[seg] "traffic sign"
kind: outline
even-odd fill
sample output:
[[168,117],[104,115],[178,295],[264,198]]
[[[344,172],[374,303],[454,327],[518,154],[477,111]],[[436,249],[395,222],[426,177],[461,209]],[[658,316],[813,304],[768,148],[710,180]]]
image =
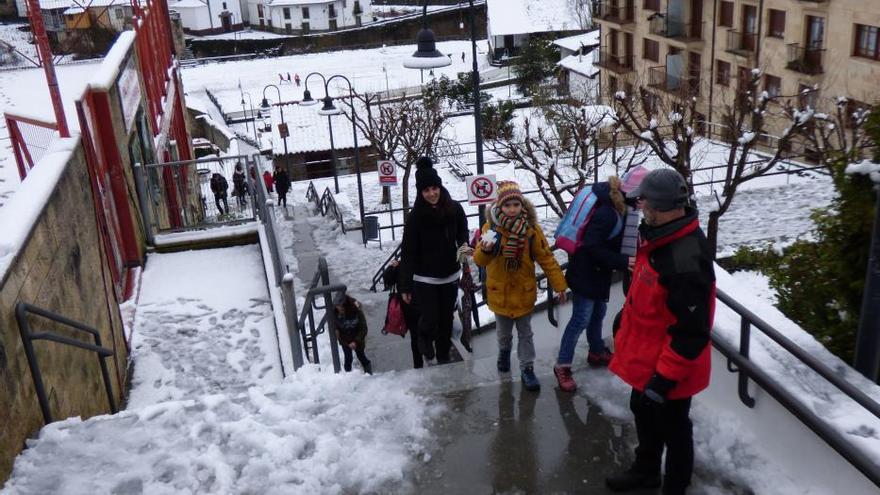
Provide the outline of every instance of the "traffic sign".
[[468,193],[469,204],[476,205],[491,203],[497,199],[497,187],[494,175],[474,175],[466,177],[466,182]]
[[389,186],[398,184],[395,164],[393,162],[385,160],[380,160],[378,163],[378,175],[380,185]]
[[289,137],[289,131],[287,123],[279,123],[278,126],[277,126],[280,138],[284,139],[288,137]]

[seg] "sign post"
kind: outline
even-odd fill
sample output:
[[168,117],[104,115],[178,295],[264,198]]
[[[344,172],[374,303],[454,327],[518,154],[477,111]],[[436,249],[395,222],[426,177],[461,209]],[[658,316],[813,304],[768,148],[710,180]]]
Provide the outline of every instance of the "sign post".
[[380,160],[378,163],[378,176],[380,185],[387,186],[394,186],[398,185],[396,166],[393,162],[385,160]]
[[466,183],[468,194],[468,200],[470,205],[482,205],[494,202],[497,198],[497,185],[494,175],[475,175],[466,177]]

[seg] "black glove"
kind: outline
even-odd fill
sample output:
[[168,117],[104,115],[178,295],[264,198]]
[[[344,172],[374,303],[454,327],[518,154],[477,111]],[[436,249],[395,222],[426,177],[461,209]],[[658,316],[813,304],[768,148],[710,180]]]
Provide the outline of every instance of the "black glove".
[[642,396],[642,401],[644,405],[649,405],[651,406],[665,403],[667,394],[675,387],[676,382],[665,377],[655,372],[654,374],[646,386]]

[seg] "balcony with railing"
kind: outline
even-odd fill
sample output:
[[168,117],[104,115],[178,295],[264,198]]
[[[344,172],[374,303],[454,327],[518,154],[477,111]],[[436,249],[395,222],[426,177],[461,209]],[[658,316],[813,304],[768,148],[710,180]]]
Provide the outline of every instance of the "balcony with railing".
[[788,56],[787,69],[809,75],[815,75],[824,73],[823,61],[825,52],[825,48],[805,47],[800,46],[800,44],[795,43],[788,45]]
[[734,30],[727,30],[727,42],[726,51],[744,56],[751,56],[756,53],[758,45],[758,35],[754,33],[746,33]]
[[620,25],[632,24],[635,20],[635,10],[633,0],[621,0],[621,2],[608,1],[598,3],[596,13],[596,19],[613,23]]
[[675,73],[669,72],[665,66],[649,67],[649,86],[680,97],[693,96],[699,94],[699,78],[690,76],[683,71]]
[[699,42],[703,42],[704,21],[695,22],[669,18],[668,14],[656,14],[649,17],[650,21],[649,28],[651,34],[661,36],[670,39],[681,41],[686,43]]
[[620,74],[630,72],[634,70],[634,55],[617,55],[611,54],[605,51],[594,51],[594,65],[607,69]]

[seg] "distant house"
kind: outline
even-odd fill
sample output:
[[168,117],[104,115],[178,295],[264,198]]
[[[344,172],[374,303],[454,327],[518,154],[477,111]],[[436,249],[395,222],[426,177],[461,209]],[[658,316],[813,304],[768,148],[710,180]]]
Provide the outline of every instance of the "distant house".
[[[271,146],[274,164],[285,166],[292,180],[299,180],[333,176],[333,149],[336,151],[337,173],[343,175],[355,173],[354,154],[354,138],[351,121],[345,114],[336,115],[329,118],[332,124],[333,140],[333,147],[331,147],[330,130],[327,117],[318,113],[319,106],[304,106],[297,104],[287,104],[280,107],[272,106],[267,124],[271,126]],[[359,158],[362,172],[376,170],[375,152],[370,142],[362,133],[358,132]],[[357,112],[362,115],[366,115],[366,110],[356,99],[355,103]],[[282,131],[286,127],[287,139],[282,138]],[[341,105],[343,109],[347,108],[344,104],[336,102],[337,106]],[[281,117],[282,110],[284,116],[283,127]]]
[[498,62],[509,57],[515,57],[531,36],[539,34],[570,34],[582,32],[591,27],[589,11],[584,2],[568,0],[487,0],[488,34],[491,61]]
[[[133,13],[130,0],[40,0],[41,12],[49,40],[54,45],[52,50],[58,53],[77,52],[83,53],[91,51],[103,52],[115,38],[115,34],[131,28]],[[27,5],[25,0],[17,0],[17,6],[20,17],[27,17]]]
[[169,0],[168,5],[169,10],[179,12],[184,32],[198,35],[215,34],[237,31],[242,29],[244,24],[240,0]]
[[561,57],[560,61],[557,65],[559,69],[558,73],[559,85],[562,91],[584,100],[591,101],[598,99],[599,75],[599,68],[593,66],[594,52],[600,45],[600,33],[597,29],[587,33],[558,39],[552,43],[559,49]]
[[372,18],[372,0],[247,0],[247,19],[251,27],[286,34],[304,34],[315,32],[333,31],[347,27],[358,26]]

